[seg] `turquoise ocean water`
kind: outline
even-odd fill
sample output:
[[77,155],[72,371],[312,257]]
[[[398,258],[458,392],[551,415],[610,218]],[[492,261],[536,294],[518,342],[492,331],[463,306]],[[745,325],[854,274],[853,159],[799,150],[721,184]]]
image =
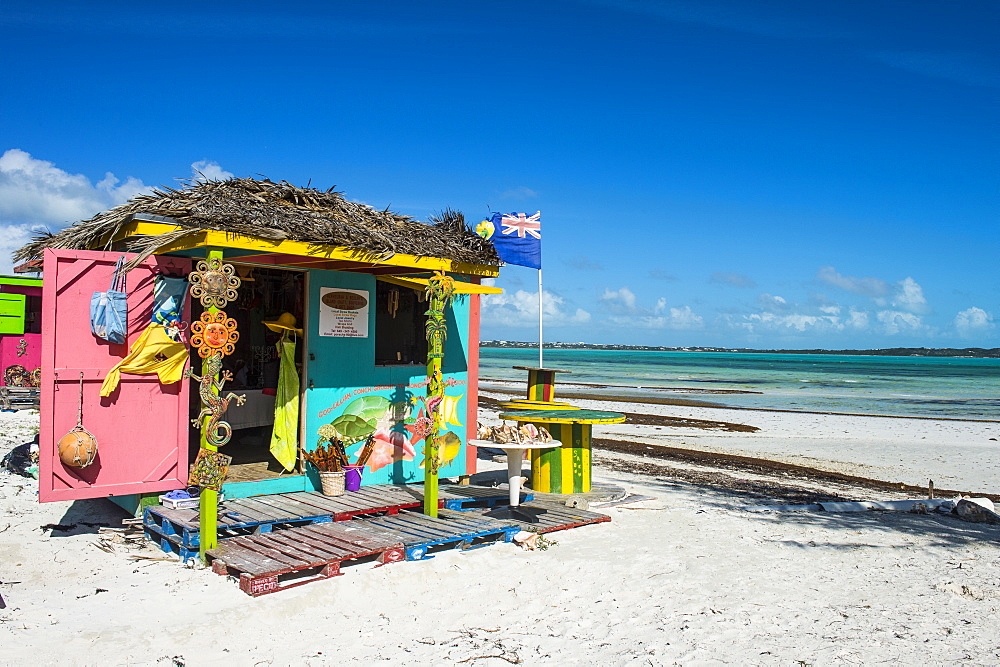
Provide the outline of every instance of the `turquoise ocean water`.
[[[567,369],[573,373],[556,375],[557,397],[569,397],[576,392],[595,393],[595,388],[572,387],[573,383],[609,385],[616,388],[596,390],[611,396],[658,397],[703,401],[731,407],[762,408],[828,412],[1000,420],[1000,359],[991,359],[697,352],[676,352],[545,349],[545,367]],[[480,354],[480,377],[524,382],[528,374],[511,366],[538,366],[537,349],[482,348]],[[712,393],[716,390],[743,390],[761,393],[744,394]]]

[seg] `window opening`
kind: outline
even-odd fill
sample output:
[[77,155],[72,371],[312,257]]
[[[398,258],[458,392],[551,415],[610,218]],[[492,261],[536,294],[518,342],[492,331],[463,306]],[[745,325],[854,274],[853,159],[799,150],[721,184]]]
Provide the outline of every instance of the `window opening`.
[[424,297],[424,292],[394,285],[381,281],[376,281],[375,352],[375,366],[410,365],[422,365],[426,363],[427,349],[425,330],[427,304]]

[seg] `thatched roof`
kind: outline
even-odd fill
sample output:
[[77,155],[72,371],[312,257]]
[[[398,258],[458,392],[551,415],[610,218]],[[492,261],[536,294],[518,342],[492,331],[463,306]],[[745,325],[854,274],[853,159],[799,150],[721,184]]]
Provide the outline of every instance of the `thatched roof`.
[[127,249],[147,256],[185,236],[209,229],[268,239],[288,239],[357,250],[370,262],[398,253],[439,258],[482,265],[496,265],[500,263],[493,245],[467,228],[462,213],[447,210],[427,224],[406,216],[349,201],[339,192],[296,187],[286,182],[273,182],[267,179],[235,178],[221,181],[191,182],[179,189],[160,188],[147,195],[139,195],[125,203],[70,226],[55,234],[43,233],[14,253],[15,263],[37,259],[45,248],[68,249],[107,249],[113,235],[135,215],[165,216],[186,229],[157,236],[137,236],[128,240]]

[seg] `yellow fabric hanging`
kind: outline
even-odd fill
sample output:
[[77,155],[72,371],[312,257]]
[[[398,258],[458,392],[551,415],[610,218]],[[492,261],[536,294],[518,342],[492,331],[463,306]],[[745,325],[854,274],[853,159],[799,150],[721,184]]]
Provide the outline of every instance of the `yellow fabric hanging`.
[[297,455],[298,443],[299,399],[300,382],[295,363],[295,351],[296,343],[289,331],[285,331],[276,345],[280,360],[278,385],[275,400],[275,412],[270,451],[277,461],[288,471],[293,470]]
[[172,340],[166,333],[163,325],[151,322],[131,347],[129,354],[110,370],[101,387],[100,396],[109,396],[119,384],[121,373],[144,374],[157,374],[159,381],[164,384],[175,383],[182,378],[184,367],[188,357],[186,344]]

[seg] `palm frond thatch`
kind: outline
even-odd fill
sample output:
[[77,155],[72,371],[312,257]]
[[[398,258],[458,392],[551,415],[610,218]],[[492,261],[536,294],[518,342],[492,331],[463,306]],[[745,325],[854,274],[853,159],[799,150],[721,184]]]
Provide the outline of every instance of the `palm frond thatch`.
[[14,253],[16,263],[40,258],[44,249],[109,249],[114,234],[136,214],[164,216],[186,228],[169,234],[134,237],[126,248],[145,257],[189,234],[208,229],[267,239],[288,239],[351,249],[374,261],[398,253],[439,258],[482,265],[498,265],[500,261],[492,244],[478,236],[467,226],[461,213],[447,209],[427,225],[408,216],[350,201],[332,188],[322,191],[264,179],[236,178],[220,181],[189,181],[179,189],[163,187],[70,226],[55,234],[42,233]]

